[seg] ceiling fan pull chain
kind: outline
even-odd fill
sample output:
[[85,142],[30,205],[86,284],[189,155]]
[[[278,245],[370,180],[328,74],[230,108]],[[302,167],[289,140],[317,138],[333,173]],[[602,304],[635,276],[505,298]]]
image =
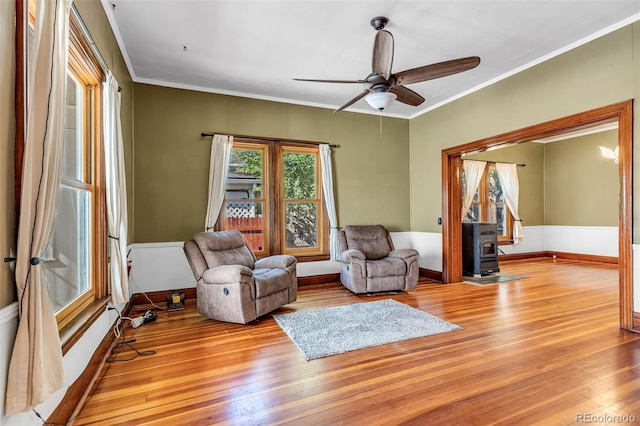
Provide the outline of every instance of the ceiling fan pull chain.
[[380,110],[379,113],[379,135],[381,139],[382,137],[382,110]]

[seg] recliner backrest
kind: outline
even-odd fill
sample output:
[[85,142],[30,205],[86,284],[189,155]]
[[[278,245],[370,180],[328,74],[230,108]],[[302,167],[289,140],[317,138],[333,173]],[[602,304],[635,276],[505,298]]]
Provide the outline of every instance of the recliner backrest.
[[201,232],[194,235],[194,240],[200,249],[209,268],[225,265],[241,265],[253,269],[256,258],[247,245],[241,233],[237,230],[230,231],[210,232]]
[[377,260],[386,257],[393,249],[393,244],[387,230],[381,225],[346,225],[344,229],[348,249],[357,249],[364,253],[367,259],[372,260]]

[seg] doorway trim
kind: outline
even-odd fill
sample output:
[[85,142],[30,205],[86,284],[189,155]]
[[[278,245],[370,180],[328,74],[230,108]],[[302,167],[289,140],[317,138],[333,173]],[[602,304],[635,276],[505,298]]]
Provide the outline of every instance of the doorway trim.
[[633,99],[617,103],[490,137],[454,147],[448,148],[442,151],[442,163],[443,267],[442,278],[444,283],[462,282],[462,240],[460,223],[462,219],[461,180],[462,154],[510,144],[522,143],[588,127],[598,123],[618,120],[619,172],[619,227],[618,239],[619,253],[618,257],[619,267],[620,327],[629,330],[633,329],[633,288],[632,265],[632,242],[633,220],[632,210],[633,144]]

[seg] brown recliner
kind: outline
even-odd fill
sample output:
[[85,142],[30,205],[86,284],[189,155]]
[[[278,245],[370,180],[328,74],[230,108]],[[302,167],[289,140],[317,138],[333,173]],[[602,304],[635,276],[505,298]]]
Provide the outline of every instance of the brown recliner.
[[398,291],[415,291],[418,282],[419,268],[418,264],[419,254],[415,249],[399,249],[395,250],[389,232],[381,225],[348,225],[338,233],[341,255],[341,281],[345,287],[355,293],[368,293]]
[[241,233],[236,230],[217,232],[202,232],[195,234],[194,239],[184,243],[184,251],[197,282],[197,310],[203,316],[220,321],[245,324],[284,305],[296,301],[297,293],[296,258],[288,255],[278,255],[257,259],[246,243]]

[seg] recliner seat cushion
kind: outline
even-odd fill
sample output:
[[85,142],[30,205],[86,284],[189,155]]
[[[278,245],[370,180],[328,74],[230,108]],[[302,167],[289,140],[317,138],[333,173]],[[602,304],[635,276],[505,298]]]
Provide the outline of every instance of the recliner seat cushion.
[[195,233],[194,240],[200,249],[206,261],[208,268],[213,268],[222,265],[228,265],[232,264],[245,266],[253,270],[255,260],[254,255],[246,245],[241,233],[236,230],[228,231],[216,232],[214,237],[211,233],[205,232]]
[[363,252],[368,260],[377,260],[386,257],[393,248],[389,240],[387,230],[381,225],[375,225],[353,226],[349,225],[343,228],[349,249],[355,249]]
[[255,284],[256,297],[261,298],[283,290],[289,288],[291,281],[288,275],[289,275],[285,270],[277,268],[261,268],[253,270],[253,277]]
[[403,259],[395,258],[386,258],[367,262],[366,271],[368,278],[386,277],[393,276],[405,276],[407,273],[407,267],[406,263]]

